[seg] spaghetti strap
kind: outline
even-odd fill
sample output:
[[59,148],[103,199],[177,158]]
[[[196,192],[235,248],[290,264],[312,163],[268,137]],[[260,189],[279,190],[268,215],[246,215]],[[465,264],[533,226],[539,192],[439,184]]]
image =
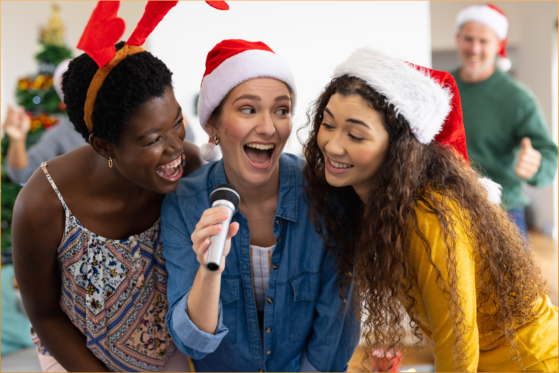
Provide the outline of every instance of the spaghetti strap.
[[58,189],[56,185],[52,179],[47,169],[47,162],[43,162],[41,165],[41,167],[49,182],[60,200],[66,211],[66,206],[65,202]]

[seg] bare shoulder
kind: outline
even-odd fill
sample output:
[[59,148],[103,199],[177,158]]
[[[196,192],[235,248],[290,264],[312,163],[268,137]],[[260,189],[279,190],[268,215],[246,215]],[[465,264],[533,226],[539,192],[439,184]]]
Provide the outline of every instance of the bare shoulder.
[[183,173],[183,178],[196,170],[205,164],[205,163],[201,157],[200,152],[200,148],[195,144],[189,141],[185,140],[183,143],[183,149],[184,149],[186,165],[185,165]]
[[15,245],[23,242],[22,237],[31,236],[47,238],[53,236],[55,232],[59,232],[61,237],[65,215],[63,207],[55,191],[49,182],[41,167],[38,168],[32,175],[17,197],[14,207],[13,218],[13,226],[12,233]]

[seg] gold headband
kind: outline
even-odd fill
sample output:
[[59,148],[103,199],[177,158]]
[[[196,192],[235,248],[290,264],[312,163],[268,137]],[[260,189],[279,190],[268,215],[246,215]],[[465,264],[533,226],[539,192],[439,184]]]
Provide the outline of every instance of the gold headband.
[[84,120],[90,133],[93,129],[92,116],[93,110],[97,95],[98,92],[111,70],[127,56],[144,51],[143,47],[126,45],[116,53],[113,59],[108,64],[97,70],[89,86],[84,109]]

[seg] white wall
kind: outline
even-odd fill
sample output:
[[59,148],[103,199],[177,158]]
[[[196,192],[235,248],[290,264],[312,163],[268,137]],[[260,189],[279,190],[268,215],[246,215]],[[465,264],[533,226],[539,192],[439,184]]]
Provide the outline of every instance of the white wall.
[[[52,1],[1,1],[1,8],[1,71],[1,100],[0,107],[2,121],[5,115],[7,103],[15,104],[14,93],[18,79],[24,76],[37,73],[38,65],[34,57],[39,48],[38,41],[40,28],[46,25],[52,13]],[[72,48],[74,57],[83,53],[75,48],[97,2],[93,1],[60,1],[56,2],[60,9],[60,16],[66,28],[65,40],[68,47]],[[122,1],[120,7],[118,15],[123,18],[127,26],[122,40],[126,40],[137,24],[144,12],[146,1]]]
[[[551,134],[557,133],[557,120],[553,115],[553,104],[552,89],[557,89],[557,78],[553,76],[553,69],[557,68],[553,63],[554,43],[558,41],[554,39],[558,8],[558,2],[536,1],[499,1],[496,5],[502,9],[509,19],[509,46],[514,49],[514,68],[515,77],[531,89],[536,95],[541,106]],[[434,52],[450,51],[454,50],[455,24],[455,17],[459,10],[468,5],[480,3],[486,3],[486,1],[459,1],[447,2],[433,1],[431,5],[431,44]],[[553,185],[543,188],[524,187],[526,192],[531,198],[535,214],[535,225],[538,230],[551,234],[558,224],[553,208],[558,204],[557,193],[554,193]]]
[[198,145],[207,142],[208,138],[199,125],[198,118],[194,116],[194,99],[199,90],[207,54],[214,45],[225,39],[243,39],[251,41],[263,41],[290,64],[296,80],[299,96],[292,134],[285,151],[299,154],[301,147],[296,137],[296,129],[306,123],[306,111],[309,103],[316,98],[327,83],[334,67],[346,59],[354,49],[367,45],[379,47],[409,61],[431,67],[429,2],[258,2],[230,1],[230,11],[223,12],[213,9],[203,2],[181,2],[168,15],[149,38],[152,52],[166,63],[174,73],[175,94],[196,134]]

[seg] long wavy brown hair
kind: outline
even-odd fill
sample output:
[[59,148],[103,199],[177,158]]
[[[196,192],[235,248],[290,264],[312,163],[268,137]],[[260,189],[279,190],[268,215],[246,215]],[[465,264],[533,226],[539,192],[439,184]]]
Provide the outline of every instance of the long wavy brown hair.
[[[457,370],[463,370],[467,362],[463,335],[468,331],[461,305],[461,295],[457,285],[456,228],[462,218],[467,225],[466,234],[471,242],[476,243],[474,250],[479,259],[476,284],[478,313],[493,310],[485,315],[491,322],[485,325],[488,329],[483,331],[505,335],[511,351],[511,358],[520,361],[513,339],[514,328],[534,318],[533,303],[545,293],[545,284],[539,268],[532,259],[522,235],[501,208],[488,201],[487,191],[478,181],[479,174],[471,168],[458,153],[433,141],[430,145],[421,144],[410,132],[409,125],[403,117],[396,115],[393,107],[386,102],[386,98],[371,88],[361,79],[345,75],[331,81],[307,113],[309,137],[303,147],[307,162],[303,172],[306,182],[305,197],[309,206],[309,217],[327,246],[338,258],[337,271],[340,275],[340,296],[344,297],[352,284],[353,309],[363,321],[361,334],[366,341],[365,360],[375,348],[384,348],[387,354],[403,348],[406,314],[417,347],[422,338],[415,312],[416,302],[412,284],[416,283],[414,269],[410,259],[410,240],[414,234],[419,237],[437,274],[437,285],[448,296],[450,313],[454,319],[453,332],[455,336],[453,352]],[[317,142],[317,137],[329,99],[335,92],[344,96],[358,95],[381,115],[383,124],[389,135],[389,145],[385,159],[375,176],[366,205],[362,202],[351,186],[338,188],[329,185],[325,178],[325,161]],[[446,248],[448,277],[444,279],[432,259],[431,245],[419,228],[415,208],[435,215],[440,222]],[[452,210],[451,205],[458,206],[459,213]]]

